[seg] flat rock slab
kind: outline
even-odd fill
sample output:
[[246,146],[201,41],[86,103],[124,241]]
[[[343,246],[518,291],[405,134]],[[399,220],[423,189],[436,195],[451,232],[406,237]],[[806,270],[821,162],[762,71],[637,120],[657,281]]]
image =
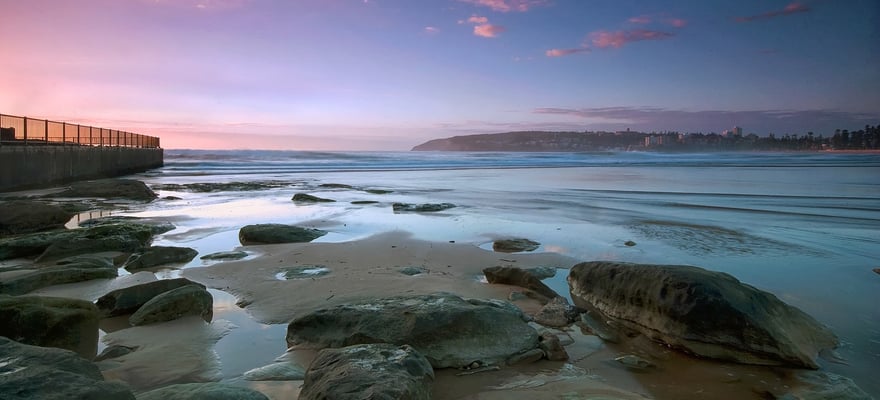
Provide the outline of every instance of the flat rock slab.
[[29,233],[51,229],[62,228],[67,221],[71,218],[73,214],[59,206],[38,201],[20,200],[0,202],[0,236]]
[[106,382],[97,366],[73,352],[60,349],[35,346],[18,343],[0,335],[0,396],[5,400],[28,400],[32,399],[51,400],[83,399],[132,400],[136,398],[127,386],[119,382]]
[[398,203],[393,203],[392,208],[394,212],[437,212],[442,211],[456,207],[456,205],[449,203],[430,203],[420,204]]
[[223,252],[212,253],[199,258],[205,260],[237,260],[248,257],[248,253],[243,251],[227,251]]
[[476,361],[483,365],[504,364],[509,357],[538,348],[538,335],[534,328],[528,325],[522,312],[510,303],[491,300],[466,299],[450,294],[441,294],[385,298],[319,310],[296,319],[288,325],[287,338],[288,347],[319,349],[369,343],[408,344],[424,355],[435,368],[463,367]]
[[515,238],[513,239],[507,239],[497,240],[493,242],[493,250],[497,252],[511,253],[520,252],[528,252],[533,251],[539,248],[540,243],[524,238]]
[[311,203],[332,202],[336,201],[332,199],[323,198],[308,194],[304,193],[297,193],[292,197],[292,201],[296,203]]
[[428,360],[411,347],[406,345],[400,346],[385,344],[364,344],[335,349],[327,349],[321,350],[307,371],[299,399],[306,400],[333,399],[338,400],[393,399],[430,400],[434,374],[432,367]]
[[54,347],[74,351],[89,359],[95,356],[97,350],[98,328],[98,311],[92,303],[84,300],[49,297],[29,296],[11,297],[0,294],[0,336],[4,336],[25,344],[48,347]]
[[321,230],[281,224],[257,224],[244,226],[239,232],[239,240],[243,245],[254,244],[302,243],[303,242],[310,242],[328,233]]
[[568,281],[573,299],[578,306],[596,310],[604,316],[628,328],[638,331],[652,339],[697,356],[757,365],[784,365],[817,369],[816,357],[822,349],[837,347],[838,339],[831,331],[800,310],[784,303],[771,294],[742,283],[730,275],[691,266],[647,265],[598,261],[578,264],[572,268]]
[[36,260],[42,262],[78,255],[115,251],[126,253],[138,252],[146,248],[154,233],[151,226],[133,223],[103,225],[81,229],[70,230],[68,235],[64,236],[52,242]]
[[36,290],[50,286],[100,279],[111,279],[118,276],[118,269],[114,266],[98,266],[85,262],[79,263],[74,262],[66,264],[43,266],[35,266],[30,269],[21,269],[12,271],[0,272],[0,294],[17,295],[26,294]]
[[105,179],[101,180],[76,182],[72,184],[66,189],[60,192],[49,195],[52,197],[76,197],[135,200],[146,201],[152,201],[159,196],[142,182],[130,179]]

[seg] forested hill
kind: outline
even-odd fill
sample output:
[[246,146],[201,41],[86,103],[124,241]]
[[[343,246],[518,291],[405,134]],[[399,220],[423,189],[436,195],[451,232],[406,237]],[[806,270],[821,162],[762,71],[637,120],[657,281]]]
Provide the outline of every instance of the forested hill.
[[512,132],[492,134],[483,134],[463,136],[432,140],[414,147],[412,151],[531,151],[535,152],[576,151],[587,151],[600,149],[617,148],[624,149],[637,146],[643,146],[644,140],[644,134],[629,133],[607,134],[602,133],[562,132],[524,131],[526,132]]

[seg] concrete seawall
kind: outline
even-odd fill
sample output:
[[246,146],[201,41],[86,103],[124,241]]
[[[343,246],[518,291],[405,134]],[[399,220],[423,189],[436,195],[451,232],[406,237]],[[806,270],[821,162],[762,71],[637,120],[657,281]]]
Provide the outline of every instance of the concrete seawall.
[[104,147],[80,146],[27,146],[5,145],[0,147],[0,192],[39,187],[77,180],[112,177],[145,171],[163,166],[163,148]]

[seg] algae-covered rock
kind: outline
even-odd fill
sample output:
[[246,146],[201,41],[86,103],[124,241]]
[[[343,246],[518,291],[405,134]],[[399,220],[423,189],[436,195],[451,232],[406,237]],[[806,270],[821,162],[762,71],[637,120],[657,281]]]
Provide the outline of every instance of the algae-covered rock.
[[437,212],[442,211],[456,207],[457,206],[451,203],[432,203],[420,204],[398,203],[393,203],[392,208],[394,212]]
[[96,305],[104,317],[111,317],[133,313],[156,296],[174,289],[189,285],[203,286],[197,283],[184,278],[177,278],[173,279],[165,279],[146,283],[114,290],[102,296],[96,301]]
[[321,230],[281,224],[257,224],[244,226],[239,232],[239,239],[242,244],[269,244],[310,242],[313,240],[325,235],[327,232]]
[[335,202],[335,200],[324,198],[319,197],[304,193],[297,193],[292,197],[292,201],[298,203],[309,203],[330,202]]
[[90,198],[123,199],[145,201],[151,201],[159,196],[146,185],[140,181],[129,179],[104,179],[100,180],[75,182],[66,189],[60,192],[50,195],[50,197],[83,197]]
[[199,253],[195,249],[184,247],[156,246],[152,246],[139,253],[132,255],[125,265],[126,270],[133,271],[171,264],[175,264],[186,263],[192,260]]
[[497,252],[513,253],[516,252],[530,252],[536,250],[540,245],[540,243],[524,238],[515,238],[513,239],[502,239],[494,241],[493,246],[493,250]]
[[144,325],[172,320],[186,316],[194,315],[199,316],[210,322],[213,314],[213,296],[201,285],[186,285],[160,294],[154,297],[142,306],[129,318],[129,322],[134,326]]
[[0,236],[29,233],[53,229],[62,228],[67,221],[72,217],[73,213],[66,210],[59,206],[43,202],[26,200],[17,200],[0,202]]
[[31,296],[15,297],[0,295],[0,335],[25,344],[48,347],[55,347],[74,351],[89,359],[95,356],[97,349],[98,327],[99,318],[97,308],[90,302],[83,300],[51,297]]
[[150,241],[154,233],[150,226],[139,224],[110,224],[81,229],[71,230],[71,234],[63,236],[49,245],[37,259],[38,262],[62,258],[80,254],[98,253],[112,251],[131,253],[143,250]]
[[138,395],[136,400],[270,400],[267,396],[255,390],[249,388],[216,382],[208,382],[206,383],[194,383],[176,384],[152,390]]

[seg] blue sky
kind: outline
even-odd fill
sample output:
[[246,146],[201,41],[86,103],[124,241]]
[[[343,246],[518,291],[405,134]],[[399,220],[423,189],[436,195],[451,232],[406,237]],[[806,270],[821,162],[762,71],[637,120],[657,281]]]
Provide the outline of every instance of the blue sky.
[[4,1],[0,40],[5,55],[0,60],[0,113],[78,122],[160,136],[166,148],[259,148],[337,150],[404,150],[430,138],[514,130],[617,130],[719,132],[738,124],[748,133],[832,133],[835,128],[856,129],[880,121],[880,4],[876,0],[774,1],[402,0],[34,0]]

